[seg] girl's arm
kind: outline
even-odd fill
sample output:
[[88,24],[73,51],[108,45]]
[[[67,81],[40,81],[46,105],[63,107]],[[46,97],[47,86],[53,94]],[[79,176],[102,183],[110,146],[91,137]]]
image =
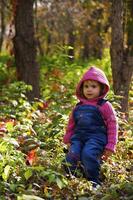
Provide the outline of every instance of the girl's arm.
[[111,103],[107,101],[103,106],[101,106],[100,110],[101,112],[106,125],[107,129],[108,142],[105,148],[105,150],[109,150],[110,151],[115,152],[116,145],[118,140],[118,124],[116,114],[113,107],[112,107]]
[[63,142],[66,144],[70,143],[71,136],[74,134],[74,130],[75,124],[73,116],[73,112],[72,112],[69,118],[68,124],[66,130],[66,132],[63,138]]

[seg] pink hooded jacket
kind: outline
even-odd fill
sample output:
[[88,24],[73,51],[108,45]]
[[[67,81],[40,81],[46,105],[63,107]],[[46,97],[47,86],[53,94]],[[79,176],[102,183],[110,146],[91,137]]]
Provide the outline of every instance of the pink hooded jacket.
[[[91,67],[83,76],[76,88],[76,95],[79,100],[81,104],[94,105],[94,106],[97,105],[99,99],[101,99],[105,97],[110,89],[108,81],[103,71],[95,67]],[[100,111],[107,128],[107,132],[108,142],[105,148],[109,150],[114,152],[115,150],[116,145],[118,136],[118,125],[116,115],[114,110],[110,102],[108,101],[101,106],[99,108]],[[102,93],[102,95],[97,98],[88,100],[88,99],[83,98],[80,92],[80,90],[82,83],[86,80],[95,80],[103,84],[104,85],[104,89]],[[73,110],[72,112],[69,119],[68,125],[66,130],[66,134],[64,135],[63,140],[65,144],[70,143],[71,136],[75,133],[74,132],[75,124],[73,116]]]

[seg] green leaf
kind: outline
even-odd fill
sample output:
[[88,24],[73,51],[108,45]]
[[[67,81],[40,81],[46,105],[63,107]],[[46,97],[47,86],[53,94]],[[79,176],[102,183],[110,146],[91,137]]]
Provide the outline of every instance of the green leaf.
[[24,173],[24,175],[27,181],[32,175],[32,171],[33,170],[29,169]]
[[3,138],[6,142],[10,142],[9,143],[14,145],[15,147],[19,147],[19,144],[16,139],[9,137],[5,137]]
[[0,152],[3,152],[1,153],[6,152],[7,152],[7,143],[5,141],[1,141],[3,142],[0,142]]
[[4,172],[2,174],[2,178],[5,180],[3,181],[7,181],[9,177],[10,171],[11,166],[7,165],[6,166],[4,169]]
[[54,175],[56,174],[49,174],[48,177],[50,183],[55,181],[56,176]]
[[33,195],[21,195],[23,196],[19,196],[18,195],[17,200],[45,200],[37,196]]
[[17,185],[15,184],[10,184],[10,186],[9,186],[11,191],[15,192],[15,191],[17,187]]
[[59,188],[62,189],[64,186],[64,184],[61,179],[57,177],[56,180],[56,182]]
[[13,125],[14,127],[13,122],[7,122],[6,124],[6,128],[8,131],[9,132],[13,132],[14,128]]

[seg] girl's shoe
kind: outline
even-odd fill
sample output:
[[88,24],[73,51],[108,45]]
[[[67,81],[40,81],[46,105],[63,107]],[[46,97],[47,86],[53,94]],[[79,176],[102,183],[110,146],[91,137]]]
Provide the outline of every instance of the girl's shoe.
[[97,191],[101,186],[101,185],[93,181],[90,181],[92,185],[92,189],[95,191]]

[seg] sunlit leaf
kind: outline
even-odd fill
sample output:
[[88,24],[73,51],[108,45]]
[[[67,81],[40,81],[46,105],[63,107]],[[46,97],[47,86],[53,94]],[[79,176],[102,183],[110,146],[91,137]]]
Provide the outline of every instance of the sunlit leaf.
[[22,196],[18,196],[17,199],[18,200],[44,200],[44,199],[34,195],[25,195],[23,194]]
[[56,182],[59,188],[62,189],[64,186],[64,184],[61,179],[57,177],[56,180]]
[[13,125],[14,127],[14,122],[7,122],[6,125],[6,130],[7,128],[8,132],[12,132],[14,129]]
[[6,181],[7,181],[9,177],[10,171],[11,166],[7,165],[6,166],[4,169],[4,172],[2,174],[2,178]]
[[27,181],[32,175],[32,171],[33,170],[29,169],[24,173],[24,175]]

